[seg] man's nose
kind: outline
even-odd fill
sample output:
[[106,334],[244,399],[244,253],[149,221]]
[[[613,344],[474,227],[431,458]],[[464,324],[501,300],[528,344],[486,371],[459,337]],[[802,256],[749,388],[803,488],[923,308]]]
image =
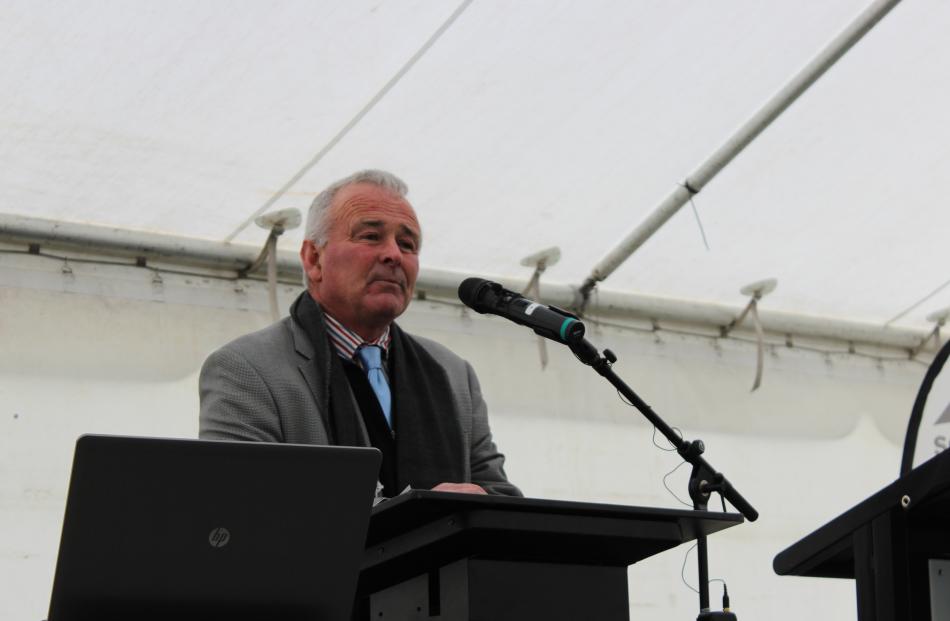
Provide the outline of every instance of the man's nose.
[[387,236],[381,245],[379,259],[385,263],[393,263],[397,265],[401,263],[402,252],[397,239],[393,236]]

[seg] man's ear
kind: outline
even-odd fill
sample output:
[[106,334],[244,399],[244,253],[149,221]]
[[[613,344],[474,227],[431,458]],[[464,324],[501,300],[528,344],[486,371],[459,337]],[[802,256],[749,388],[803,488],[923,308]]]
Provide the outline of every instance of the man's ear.
[[321,250],[313,241],[305,239],[302,244],[300,252],[301,262],[307,282],[311,284],[317,283],[322,280]]

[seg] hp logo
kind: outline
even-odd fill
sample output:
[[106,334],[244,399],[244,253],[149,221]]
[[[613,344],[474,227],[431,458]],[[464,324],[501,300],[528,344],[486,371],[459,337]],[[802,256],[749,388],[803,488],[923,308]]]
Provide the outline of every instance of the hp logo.
[[217,548],[225,547],[230,541],[230,532],[225,528],[219,527],[212,530],[208,539],[211,546]]

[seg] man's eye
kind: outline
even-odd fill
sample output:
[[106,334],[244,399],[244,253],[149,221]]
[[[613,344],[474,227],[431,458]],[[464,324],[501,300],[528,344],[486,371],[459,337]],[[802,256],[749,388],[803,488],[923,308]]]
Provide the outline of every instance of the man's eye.
[[367,231],[369,232],[364,232],[358,235],[358,239],[372,241],[377,241],[379,238],[379,233],[372,231]]
[[415,241],[411,239],[403,239],[399,241],[400,247],[404,250],[408,252],[415,252],[417,248],[417,245]]

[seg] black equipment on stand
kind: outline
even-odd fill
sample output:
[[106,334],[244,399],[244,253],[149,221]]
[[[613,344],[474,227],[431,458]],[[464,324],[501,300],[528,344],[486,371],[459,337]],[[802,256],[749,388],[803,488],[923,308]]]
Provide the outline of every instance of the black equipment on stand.
[[947,428],[950,423],[950,405],[946,401],[949,376],[941,372],[950,356],[950,342],[939,351],[924,378],[914,403],[908,426],[899,478],[858,504],[779,553],[773,560],[773,569],[780,575],[855,579],[858,621],[940,621],[950,618],[950,484],[950,453],[946,449]]
[[[692,466],[688,489],[695,511],[706,511],[710,495],[715,492],[728,501],[749,521],[755,521],[759,514],[746,499],[735,489],[724,475],[713,468],[702,456],[706,445],[700,440],[687,441],[677,433],[613,371],[612,366],[618,359],[608,348],[601,353],[584,338],[586,328],[576,315],[557,307],[543,305],[524,298],[519,294],[506,290],[500,284],[477,278],[468,278],[459,286],[459,296],[462,302],[479,313],[496,314],[532,328],[537,334],[568,346],[582,363],[591,367],[612,385],[674,446],[681,457]],[[735,614],[728,611],[728,595],[723,598],[723,611],[711,611],[709,600],[708,552],[705,533],[696,537],[699,584],[700,613],[696,621],[729,621],[737,619]]]
[[943,451],[782,551],[773,559],[773,569],[780,575],[854,579],[858,621],[939,621],[950,617],[950,590],[947,585],[950,574],[950,460],[950,452]]

